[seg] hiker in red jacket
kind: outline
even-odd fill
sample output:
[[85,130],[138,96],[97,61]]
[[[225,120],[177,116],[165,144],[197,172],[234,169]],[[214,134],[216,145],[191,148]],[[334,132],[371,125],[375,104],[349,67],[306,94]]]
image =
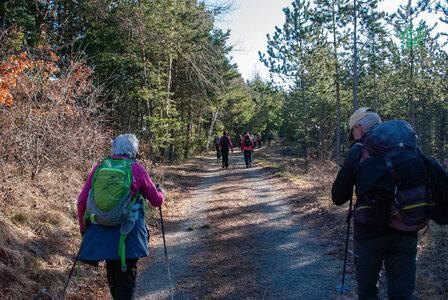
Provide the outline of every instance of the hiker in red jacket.
[[241,151],[244,151],[244,157],[246,165],[246,167],[251,167],[252,161],[252,152],[254,148],[254,143],[249,133],[247,132],[245,132],[243,138],[243,140],[241,146]]
[[219,148],[222,154],[222,167],[228,168],[228,158],[229,150],[230,148],[233,154],[233,147],[229,136],[228,136],[226,131],[224,131],[222,136],[219,141]]

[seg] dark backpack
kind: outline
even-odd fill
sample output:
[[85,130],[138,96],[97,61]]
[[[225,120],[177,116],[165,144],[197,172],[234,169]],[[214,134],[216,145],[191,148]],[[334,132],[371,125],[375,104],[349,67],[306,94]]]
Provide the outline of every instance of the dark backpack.
[[413,231],[426,227],[429,214],[429,207],[431,203],[430,194],[426,172],[423,161],[418,153],[416,143],[416,136],[411,127],[406,121],[395,120],[382,123],[366,131],[364,143],[362,145],[362,157],[356,175],[358,200],[354,210],[355,219],[358,223],[370,225],[385,224],[392,228],[402,231]]
[[448,174],[445,168],[435,159],[418,149],[418,153],[423,161],[425,166],[428,178],[430,191],[430,196],[432,203],[429,207],[429,218],[439,225],[448,225]]
[[228,136],[223,136],[221,142],[221,149],[228,150],[229,148],[229,140]]
[[251,147],[251,138],[247,135],[245,136],[244,137],[244,146],[247,147]]

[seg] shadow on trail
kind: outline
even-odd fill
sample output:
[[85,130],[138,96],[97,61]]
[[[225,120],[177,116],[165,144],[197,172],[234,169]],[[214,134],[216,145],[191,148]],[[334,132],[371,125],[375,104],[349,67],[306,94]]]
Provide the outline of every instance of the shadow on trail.
[[327,269],[331,266],[331,259],[320,254],[329,250],[314,238],[317,232],[310,232],[308,227],[297,225],[287,207],[288,200],[282,197],[275,187],[267,185],[267,180],[261,176],[258,169],[246,169],[244,164],[244,170],[229,170],[216,175],[226,186],[213,189],[215,197],[210,201],[211,207],[205,211],[211,227],[203,236],[204,244],[196,251],[194,269],[201,271],[185,276],[189,282],[200,279],[199,284],[190,290],[192,298],[209,299],[236,299],[240,298],[257,299],[328,299],[333,296],[339,272]]
[[[340,282],[340,262],[325,253],[332,249],[318,238],[326,228],[310,226],[319,215],[317,203],[309,200],[309,190],[302,196],[287,198],[277,184],[278,175],[262,171],[255,160],[252,168],[246,168],[242,154],[231,154],[229,169],[224,169],[212,158],[201,158],[193,175],[188,173],[188,168],[177,168],[188,176],[192,176],[201,183],[185,201],[182,211],[175,220],[166,220],[166,225],[169,260],[175,293],[175,299],[332,299],[335,295],[335,286]],[[146,284],[141,286],[140,299],[169,299],[167,288],[168,284],[163,257],[162,245],[157,244],[151,253],[150,266],[140,280]],[[303,205],[307,209],[298,211],[300,215],[293,213],[297,205]],[[201,169],[200,165],[207,166]],[[194,226],[194,230],[188,231]]]

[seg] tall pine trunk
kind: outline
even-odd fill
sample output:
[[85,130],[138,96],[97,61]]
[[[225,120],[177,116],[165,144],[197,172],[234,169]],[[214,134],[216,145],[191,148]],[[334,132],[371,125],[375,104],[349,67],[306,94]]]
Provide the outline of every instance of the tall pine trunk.
[[341,157],[340,151],[341,143],[341,138],[340,131],[341,127],[340,106],[340,84],[339,71],[338,52],[337,48],[338,48],[337,42],[336,27],[335,5],[335,1],[333,0],[332,11],[333,33],[333,50],[335,69],[335,78],[336,94],[337,118],[336,141],[336,159],[338,163],[340,163]]

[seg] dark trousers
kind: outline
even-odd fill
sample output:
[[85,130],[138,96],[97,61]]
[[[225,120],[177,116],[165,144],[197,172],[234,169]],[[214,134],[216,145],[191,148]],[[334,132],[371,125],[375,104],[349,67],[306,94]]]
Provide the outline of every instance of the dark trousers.
[[221,157],[221,152],[218,145],[216,145],[217,157],[218,161]]
[[223,148],[221,149],[222,155],[222,162],[223,166],[228,167],[228,161],[229,149],[225,149]]
[[358,284],[358,294],[360,300],[369,299],[377,299],[378,289],[377,285],[380,271],[384,261],[389,299],[412,300],[415,287],[417,244],[418,240],[417,236],[407,235],[395,233],[379,237],[363,239],[355,239],[354,244],[354,250],[356,269],[356,276]]
[[244,150],[244,157],[246,165],[247,166],[252,163],[252,151],[250,150]]
[[114,300],[130,300],[134,299],[135,288],[136,284],[137,266],[138,259],[126,259],[127,271],[122,273],[121,260],[106,260],[107,279],[109,285],[110,291]]

